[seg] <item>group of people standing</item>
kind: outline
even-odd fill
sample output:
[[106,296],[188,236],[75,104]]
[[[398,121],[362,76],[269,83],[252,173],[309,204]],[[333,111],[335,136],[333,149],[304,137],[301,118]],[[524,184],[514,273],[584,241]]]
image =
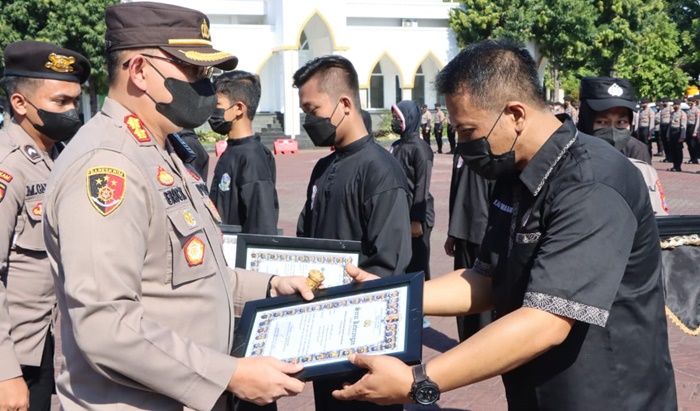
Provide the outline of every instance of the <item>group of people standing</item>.
[[[302,391],[304,384],[293,376],[302,368],[270,357],[232,357],[235,319],[247,300],[294,294],[314,298],[303,277],[275,276],[226,267],[219,224],[237,224],[247,233],[276,234],[279,211],[274,158],[251,129],[262,89],[258,76],[236,69],[237,57],[212,47],[208,18],[202,12],[165,4],[136,1],[108,7],[105,14],[109,93],[98,115],[82,126],[75,106],[90,69],[85,56],[46,42],[22,41],[6,47],[3,85],[12,109],[12,121],[0,132],[0,216],[3,220],[0,298],[0,410],[48,409],[54,388],[64,410],[101,409],[250,409]],[[314,382],[316,410],[401,409],[403,403],[433,404],[445,392],[502,373],[511,410],[581,408],[672,409],[675,396],[664,318],[657,235],[649,186],[626,157],[639,152],[629,134],[633,111],[626,102],[634,92],[620,79],[600,78],[583,81],[578,129],[569,116],[554,117],[544,102],[534,62],[525,49],[506,41],[482,41],[465,48],[438,74],[437,90],[445,96],[454,142],[447,254],[455,257],[455,271],[438,277],[430,272],[430,235],[436,219],[430,185],[434,154],[425,138],[426,128],[441,132],[449,117],[438,107],[435,122],[412,100],[392,105],[392,130],[401,137],[386,151],[366,128],[360,104],[358,74],[350,61],[338,54],[316,58],[303,65],[292,77],[305,118],[303,126],[315,146],[334,148],[311,169],[305,204],[298,217],[297,237],[361,241],[359,267],[346,267],[354,281],[425,271],[424,315],[459,316],[460,345],[424,364],[409,366],[392,357],[352,355],[348,360],[368,372],[361,379],[331,378]],[[209,186],[195,167],[183,131],[206,123],[229,140]],[[61,337],[65,366],[54,382],[52,319],[61,315]],[[212,83],[212,67],[227,71]]]

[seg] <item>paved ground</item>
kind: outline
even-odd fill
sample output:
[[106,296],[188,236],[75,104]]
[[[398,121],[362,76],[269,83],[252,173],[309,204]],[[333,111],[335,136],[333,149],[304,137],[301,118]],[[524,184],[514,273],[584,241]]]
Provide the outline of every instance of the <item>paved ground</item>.
[[[298,213],[302,208],[309,175],[313,166],[318,159],[327,154],[327,150],[310,150],[291,155],[277,155],[278,190],[280,202],[280,225],[286,235],[294,235]],[[682,333],[674,326],[669,326],[669,339],[675,371],[679,405],[680,410],[700,410],[700,337],[691,337]],[[446,236],[446,232],[451,155],[436,155],[431,190],[435,198],[436,224],[432,234],[432,246],[431,267],[434,274],[449,272],[452,266],[452,260],[444,254],[442,245]],[[503,387],[499,378],[495,378],[444,394],[437,407],[406,407],[410,410],[506,410],[506,404]],[[700,170],[700,166],[684,166],[685,173],[658,172],[665,187],[672,213],[677,214],[700,214],[700,175],[694,172]],[[424,359],[428,359],[455,346],[457,335],[454,318],[430,317],[432,327],[424,331]],[[313,394],[309,384],[300,396],[279,401],[279,411],[313,410]],[[669,166],[661,163],[654,163],[658,170],[664,170]]]

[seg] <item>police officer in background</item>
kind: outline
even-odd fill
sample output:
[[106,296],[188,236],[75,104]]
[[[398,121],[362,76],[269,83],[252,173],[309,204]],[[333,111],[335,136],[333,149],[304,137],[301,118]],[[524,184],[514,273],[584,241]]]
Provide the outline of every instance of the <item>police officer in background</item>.
[[212,66],[232,70],[238,61],[233,55],[212,49],[208,18],[199,11],[164,4],[139,2],[109,6],[106,11],[106,42],[110,90],[101,111],[80,130],[55,164],[48,186],[45,203],[44,234],[61,315],[61,337],[66,367],[56,380],[59,399],[64,410],[108,410],[117,409],[172,410],[186,407],[199,410],[224,409],[230,392],[242,399],[261,404],[301,392],[305,384],[289,376],[301,368],[269,357],[231,358],[235,312],[239,314],[245,300],[299,291],[308,298],[314,297],[302,277],[275,277],[226,267],[218,216],[200,176],[183,165],[165,136],[204,123],[216,105],[214,90],[209,78]]
[[[362,241],[362,249],[358,265],[381,276],[389,276],[405,273],[411,258],[411,243],[408,187],[405,174],[396,160],[370,136],[365,128],[360,111],[358,75],[352,63],[341,56],[331,55],[310,60],[294,74],[294,86],[298,88],[300,105],[306,116],[303,126],[314,144],[321,147],[334,146],[335,151],[317,162],[311,174],[307,192],[306,202],[298,220],[297,236],[304,237]],[[372,404],[338,402],[331,397],[331,391],[342,386],[344,378],[314,381],[316,410],[372,410]]]
[[[48,410],[51,406],[51,395],[54,390],[53,362],[54,340],[51,330],[56,306],[56,297],[43,238],[41,221],[46,183],[59,151],[57,146],[66,142],[77,132],[81,125],[77,108],[82,84],[90,74],[90,65],[85,57],[78,53],[50,43],[34,41],[19,41],[6,46],[4,58],[5,71],[2,85],[11,108],[12,119],[0,133],[0,259],[0,310],[8,309],[0,314],[0,409],[12,409],[11,403],[27,395],[22,376],[29,387],[30,410]],[[24,402],[14,403],[18,409],[26,409],[26,397]]]
[[673,166],[666,171],[671,171],[680,172],[683,161],[683,143],[686,137],[687,119],[687,115],[680,107],[681,102],[679,99],[675,99],[673,103],[670,122],[668,132],[668,141],[670,152],[670,156]]
[[649,100],[646,98],[642,98],[640,106],[641,109],[636,118],[635,130],[637,139],[638,139],[648,147],[649,154],[651,155],[652,149],[652,133],[654,129],[655,115],[654,111],[649,106]]
[[443,138],[442,140],[444,125],[446,122],[446,117],[444,112],[443,112],[439,103],[435,103],[435,108],[434,134],[437,146],[437,153],[442,153]]
[[423,138],[430,147],[430,137],[432,126],[432,122],[433,120],[432,115],[428,109],[428,107],[425,103],[421,107],[421,133]]
[[637,159],[651,164],[651,156],[645,144],[631,136],[633,120],[633,113],[636,108],[636,98],[633,87],[629,81],[625,79],[606,77],[586,77],[581,80],[580,89],[581,108],[579,114],[578,129],[585,133],[600,137],[610,142],[627,157]]
[[672,162],[671,157],[671,150],[669,142],[669,129],[671,118],[671,103],[669,98],[663,98],[660,107],[658,107],[659,121],[659,139],[663,148],[664,158],[663,162]]
[[0,259],[0,388],[0,409],[26,409],[26,388],[24,381],[28,385],[30,410],[49,410],[54,389],[54,340],[51,330],[53,324],[56,302],[54,287],[42,234],[42,222],[44,195],[47,180],[59,151],[56,145],[64,143],[73,136],[81,125],[77,110],[82,84],[90,75],[90,66],[87,59],[79,53],[49,43],[34,41],[18,41],[7,46],[4,53],[4,76],[2,86],[8,98],[13,119],[0,132]]
[[700,156],[700,141],[698,141],[698,128],[700,125],[700,109],[698,106],[698,97],[692,97],[688,99],[689,109],[687,113],[687,123],[685,139],[688,149],[690,157],[688,164],[698,164],[698,160]]

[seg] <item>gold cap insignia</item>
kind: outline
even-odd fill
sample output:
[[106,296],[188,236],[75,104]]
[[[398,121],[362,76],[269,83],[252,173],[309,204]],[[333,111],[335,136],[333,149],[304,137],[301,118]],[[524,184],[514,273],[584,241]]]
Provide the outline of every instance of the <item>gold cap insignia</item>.
[[203,19],[201,25],[201,34],[203,39],[210,40],[210,36],[209,27],[207,22],[206,19]]
[[72,56],[68,56],[60,55],[55,53],[51,53],[48,57],[48,61],[44,64],[46,68],[57,72],[64,73],[70,73],[75,71],[72,65],[76,62],[76,58]]

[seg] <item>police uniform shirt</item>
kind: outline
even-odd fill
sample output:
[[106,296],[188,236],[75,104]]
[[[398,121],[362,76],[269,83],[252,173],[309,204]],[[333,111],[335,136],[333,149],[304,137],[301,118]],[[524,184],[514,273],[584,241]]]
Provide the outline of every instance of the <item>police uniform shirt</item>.
[[314,168],[307,191],[307,200],[298,220],[297,235],[301,237],[353,240],[362,241],[362,251],[359,263],[360,267],[374,274],[385,276],[404,273],[411,259],[411,244],[408,191],[405,175],[397,161],[371,138],[367,136],[344,147],[337,148],[335,152],[319,161]]
[[654,128],[654,120],[655,114],[651,108],[647,107],[647,108],[641,111],[638,115],[638,128]]
[[[0,284],[0,300],[6,299],[7,313],[0,313],[0,338],[7,341],[0,345],[0,380],[10,377],[15,364],[40,366],[45,341],[52,323],[55,302],[54,287],[42,235],[42,219],[44,194],[47,180],[53,164],[51,156],[38,148],[32,138],[14,121],[10,121],[0,132],[0,226],[2,230],[0,237],[0,277],[7,290]],[[7,338],[11,334],[11,340]]]
[[531,307],[576,320],[566,340],[533,360],[503,375],[510,410],[554,409],[561,410],[595,409],[646,410],[676,410],[675,384],[668,346],[657,227],[644,181],[635,167],[606,142],[577,132],[573,123],[567,121],[541,148],[519,176],[497,181],[490,209],[488,228],[475,267],[476,272],[492,277],[494,305],[497,317],[502,317],[521,307]]
[[683,110],[679,109],[671,113],[670,128],[675,129],[685,129],[687,126],[687,114]]
[[263,234],[276,235],[279,210],[278,198],[275,186],[276,178],[275,160],[269,149],[262,144],[257,136],[250,136],[242,139],[228,139],[226,149],[218,161],[215,170],[210,192],[210,198],[215,204],[224,224],[241,225],[243,233]]
[[660,124],[664,124],[665,125],[670,123],[671,119],[672,108],[668,106],[664,106],[659,112],[659,120]]
[[225,398],[221,396],[236,368],[236,360],[228,355],[231,351],[235,312],[239,313],[246,300],[265,297],[269,275],[228,269],[223,254],[218,214],[208,197],[201,177],[186,167],[172,150],[162,148],[137,117],[114,100],[107,98],[101,111],[80,130],[58,159],[49,181],[45,205],[44,234],[61,315],[61,340],[66,361],[64,370],[57,379],[57,393],[65,410],[102,409],[176,410],[186,407],[200,410],[221,409]]
[[449,213],[448,236],[476,244],[480,244],[482,240],[487,226],[489,205],[489,199],[495,183],[480,176],[467,166],[459,154],[454,154],[449,197]]

